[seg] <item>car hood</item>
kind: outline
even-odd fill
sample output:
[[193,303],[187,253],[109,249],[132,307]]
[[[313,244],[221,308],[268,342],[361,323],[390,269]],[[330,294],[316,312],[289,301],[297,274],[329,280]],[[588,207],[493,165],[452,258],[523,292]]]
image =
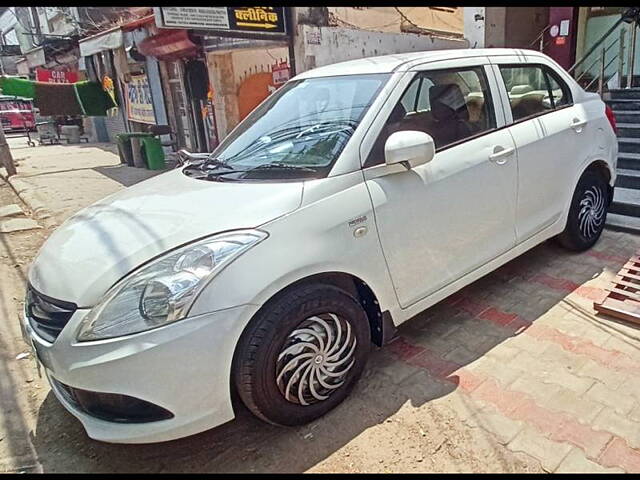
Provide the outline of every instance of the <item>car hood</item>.
[[179,168],[140,183],[116,193],[78,212],[59,227],[48,239],[39,252],[29,271],[29,282],[39,292],[53,298],[76,303],[80,307],[93,307],[113,284],[136,267],[166,251],[206,236],[224,231],[243,228],[254,228],[297,209],[301,205],[303,182],[223,182],[196,180],[185,176]]

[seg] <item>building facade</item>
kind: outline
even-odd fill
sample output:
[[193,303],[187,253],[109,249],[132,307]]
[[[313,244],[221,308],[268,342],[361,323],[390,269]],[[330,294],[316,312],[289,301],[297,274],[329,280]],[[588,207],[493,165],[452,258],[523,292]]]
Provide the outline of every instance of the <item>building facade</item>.
[[464,38],[463,9],[447,7],[143,7],[12,7],[0,13],[0,29],[3,41],[18,43],[21,55],[10,61],[2,57],[11,73],[35,79],[41,69],[50,77],[85,79],[100,82],[113,96],[119,106],[104,117],[91,117],[84,120],[85,129],[91,140],[113,142],[117,133],[146,131],[154,126],[166,126],[162,144],[173,150],[210,151],[254,108],[293,75],[314,67],[362,57],[423,50],[467,47],[470,43]]

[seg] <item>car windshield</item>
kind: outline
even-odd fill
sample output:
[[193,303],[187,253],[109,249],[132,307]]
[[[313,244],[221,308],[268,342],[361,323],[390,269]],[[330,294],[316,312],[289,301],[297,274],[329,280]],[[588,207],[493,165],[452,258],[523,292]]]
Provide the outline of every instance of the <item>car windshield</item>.
[[220,145],[208,159],[191,166],[191,170],[199,168],[198,176],[224,181],[246,179],[318,178],[326,175],[350,138],[379,91],[389,78],[391,74],[366,74],[316,78],[289,82],[274,93],[248,116]]

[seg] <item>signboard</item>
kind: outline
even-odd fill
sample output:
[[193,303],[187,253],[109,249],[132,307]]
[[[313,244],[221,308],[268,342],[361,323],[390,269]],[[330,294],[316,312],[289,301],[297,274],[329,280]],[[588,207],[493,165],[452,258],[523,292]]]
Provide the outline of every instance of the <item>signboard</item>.
[[321,45],[321,33],[319,29],[317,30],[319,31],[306,31],[306,43],[312,45]]
[[51,83],[74,83],[78,81],[78,72],[66,71],[60,71],[40,68],[36,68],[36,81],[40,82]]
[[127,115],[130,120],[143,123],[155,124],[156,122],[148,79],[146,75],[132,75],[131,80],[127,85]]
[[156,25],[160,28],[171,28],[226,31],[271,33],[282,34],[286,33],[284,7],[155,7],[156,19]]
[[273,85],[277,86],[281,85],[285,83],[289,80],[290,76],[290,71],[289,66],[286,62],[282,62],[273,66],[272,67],[272,77]]

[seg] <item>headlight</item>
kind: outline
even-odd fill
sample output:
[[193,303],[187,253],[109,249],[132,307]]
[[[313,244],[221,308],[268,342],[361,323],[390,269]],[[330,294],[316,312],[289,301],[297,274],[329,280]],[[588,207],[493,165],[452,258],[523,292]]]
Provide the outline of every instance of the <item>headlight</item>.
[[205,286],[209,278],[232,260],[251,247],[267,237],[267,233],[256,230],[245,230],[220,234],[191,244],[168,253],[135,271],[116,284],[88,314],[82,322],[77,337],[79,341],[88,341],[122,336],[149,330],[184,318],[200,290]]

